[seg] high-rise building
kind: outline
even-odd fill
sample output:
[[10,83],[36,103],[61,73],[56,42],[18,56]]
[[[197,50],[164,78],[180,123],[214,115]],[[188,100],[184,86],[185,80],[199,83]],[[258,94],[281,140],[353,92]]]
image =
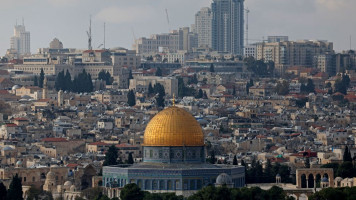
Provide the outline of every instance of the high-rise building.
[[227,52],[239,55],[243,55],[244,39],[244,0],[213,0],[211,7],[212,12],[213,16],[212,21],[212,48],[217,51],[223,52]]
[[211,9],[207,7],[203,7],[200,11],[197,12],[195,16],[194,33],[196,33],[198,36],[198,45],[199,47],[206,46],[210,48],[212,47],[212,13]]
[[315,41],[304,40],[300,41],[291,41],[268,43],[257,43],[256,56],[257,60],[272,61],[275,63],[275,67],[277,74],[283,75],[286,69],[291,66],[300,66],[311,67],[313,66],[314,56],[328,52],[334,52],[333,47],[333,43],[325,41]]
[[21,25],[15,25],[14,30],[14,35],[10,40],[11,49],[12,49],[16,50],[18,55],[27,55],[31,53],[30,50],[30,32],[26,32],[24,24]]
[[169,52],[176,52],[180,50],[184,50],[189,51],[193,48],[197,47],[197,43],[198,38],[197,34],[190,32],[188,27],[183,27],[178,30],[174,30],[170,33],[152,35],[150,38],[145,38],[145,37],[135,40],[135,44],[133,45],[133,49],[135,49],[138,54],[147,54],[158,53],[162,47],[163,48],[168,49]]

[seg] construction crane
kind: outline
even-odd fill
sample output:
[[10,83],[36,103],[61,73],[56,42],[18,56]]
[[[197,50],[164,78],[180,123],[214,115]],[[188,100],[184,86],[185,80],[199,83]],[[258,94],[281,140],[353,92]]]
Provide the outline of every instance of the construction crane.
[[87,31],[88,39],[88,49],[91,50],[92,50],[92,40],[91,25],[91,17],[90,15],[90,20],[89,31]]
[[167,22],[168,23],[169,33],[170,31],[170,24],[168,12],[168,11],[167,7],[165,10]]
[[243,10],[247,11],[246,12],[246,33],[245,31],[246,38],[245,45],[248,46],[248,41],[249,41],[248,37],[248,33],[249,25],[248,27],[249,19],[249,14],[250,10],[248,8]]

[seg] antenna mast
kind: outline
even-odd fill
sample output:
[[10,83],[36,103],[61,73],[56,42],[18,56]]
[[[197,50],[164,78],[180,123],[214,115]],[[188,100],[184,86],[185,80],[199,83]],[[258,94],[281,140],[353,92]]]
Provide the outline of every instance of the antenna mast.
[[106,49],[106,24],[104,21],[104,40],[103,45],[104,43],[104,49]]
[[88,49],[91,50],[92,50],[92,40],[91,25],[91,17],[90,15],[90,20],[89,31],[87,31],[88,39]]

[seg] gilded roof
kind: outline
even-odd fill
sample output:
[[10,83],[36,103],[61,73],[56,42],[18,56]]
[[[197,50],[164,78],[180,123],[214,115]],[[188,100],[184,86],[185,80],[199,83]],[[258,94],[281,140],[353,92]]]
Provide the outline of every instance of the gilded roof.
[[166,109],[160,112],[155,116],[151,120],[148,124],[145,131],[144,138],[144,146],[204,146],[204,138],[203,133],[201,127],[195,118],[188,112],[183,109],[174,106]]

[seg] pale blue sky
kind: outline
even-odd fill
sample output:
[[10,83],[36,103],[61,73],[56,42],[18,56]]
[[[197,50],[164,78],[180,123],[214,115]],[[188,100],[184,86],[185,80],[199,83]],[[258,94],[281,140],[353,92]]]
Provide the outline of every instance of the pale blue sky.
[[[131,48],[133,41],[133,29],[136,37],[149,36],[155,33],[168,32],[169,28],[166,20],[165,9],[168,9],[171,29],[190,25],[194,23],[194,15],[202,6],[210,6],[210,0],[99,0],[1,0],[0,13],[1,22],[0,41],[0,55],[4,55],[9,46],[9,40],[13,33],[13,26],[17,20],[21,23],[21,17],[25,18],[26,29],[31,32],[31,50],[33,54],[39,48],[49,46],[49,42],[55,37],[61,40],[65,47],[82,48],[87,48],[87,37],[85,32],[88,28],[90,14],[93,19],[93,47],[99,46],[103,40],[103,23],[106,22],[107,31],[107,48],[121,46]],[[356,41],[355,11],[356,5],[356,0],[245,0],[245,7],[251,9],[249,23],[249,39],[260,39],[264,36],[271,35],[288,35],[292,40],[303,39],[320,39],[333,41],[336,50],[349,49],[349,35]],[[356,44],[353,41],[353,49]]]

